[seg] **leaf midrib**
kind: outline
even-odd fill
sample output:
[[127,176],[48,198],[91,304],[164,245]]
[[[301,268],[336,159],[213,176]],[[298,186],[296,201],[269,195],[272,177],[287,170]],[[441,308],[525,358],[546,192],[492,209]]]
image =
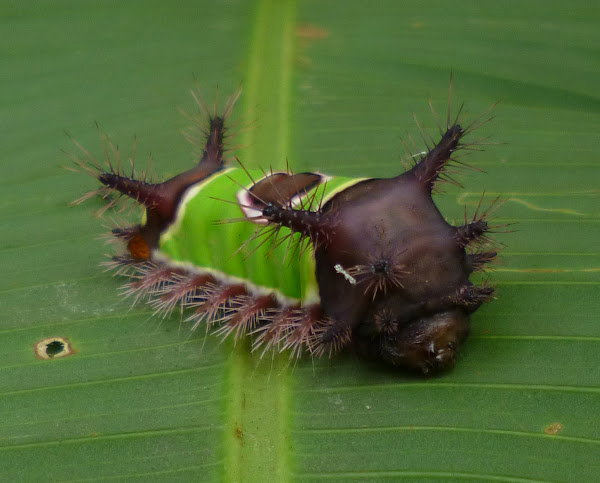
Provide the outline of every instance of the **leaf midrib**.
[[[249,343],[241,343],[233,350],[228,362],[226,408],[224,481],[263,481],[267,478],[272,481],[285,481],[289,479],[291,462],[289,452],[289,378],[286,369],[286,359],[281,355],[268,360],[259,360],[258,356],[250,354]],[[294,49],[295,0],[261,0],[257,6],[250,43],[248,72],[244,84],[245,110],[258,118],[255,126],[247,131],[243,143],[245,147],[242,162],[250,168],[262,167],[266,169],[284,163],[289,149],[291,87]]]

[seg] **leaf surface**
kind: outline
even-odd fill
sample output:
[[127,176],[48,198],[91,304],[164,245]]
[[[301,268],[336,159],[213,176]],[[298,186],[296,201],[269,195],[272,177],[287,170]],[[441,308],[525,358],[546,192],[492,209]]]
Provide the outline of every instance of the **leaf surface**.
[[[71,2],[7,3],[0,14],[3,69],[0,103],[3,143],[0,207],[0,336],[0,467],[5,480],[171,479],[212,481],[350,480],[497,481],[597,481],[600,475],[600,320],[599,276],[600,202],[600,99],[598,92],[599,8],[583,2],[465,2],[408,2],[238,1],[161,3]],[[435,139],[438,131],[427,98],[445,123],[450,72],[454,75],[453,113],[465,102],[466,119],[474,119],[499,100],[491,121],[472,135],[496,143],[463,159],[486,173],[465,171],[458,177],[464,188],[446,185],[436,201],[451,221],[473,213],[485,189],[484,205],[501,194],[507,201],[496,211],[496,223],[511,223],[511,233],[498,233],[503,258],[490,275],[499,298],[475,313],[472,332],[454,371],[434,379],[423,379],[365,363],[351,355],[288,366],[285,357],[265,361],[198,331],[192,334],[178,315],[158,320],[146,306],[132,307],[118,296],[119,282],[97,267],[108,250],[97,237],[107,230],[91,213],[102,206],[97,200],[72,208],[67,204],[95,186],[94,180],[59,168],[71,161],[61,150],[76,152],[64,129],[100,159],[103,155],[94,120],[118,143],[126,160],[136,135],[138,164],[151,154],[159,177],[171,176],[192,163],[191,148],[176,131],[187,124],[175,107],[191,112],[193,103],[187,91],[196,79],[210,102],[217,85],[222,99],[243,82],[244,93],[235,113],[245,129],[235,141],[247,145],[235,153],[250,167],[284,166],[350,176],[388,176],[402,169],[400,158],[425,149],[411,112]],[[61,337],[69,340],[74,355],[42,361],[33,352],[38,340]]]

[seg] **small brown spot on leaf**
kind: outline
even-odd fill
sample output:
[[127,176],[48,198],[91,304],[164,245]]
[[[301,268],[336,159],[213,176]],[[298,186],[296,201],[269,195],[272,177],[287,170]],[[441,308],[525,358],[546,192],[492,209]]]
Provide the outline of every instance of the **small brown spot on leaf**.
[[551,424],[545,428],[543,432],[548,435],[555,435],[559,433],[563,428],[563,424],[557,422]]
[[240,444],[243,444],[243,440],[244,434],[242,429],[240,426],[236,425],[234,429],[234,433],[236,437],[240,442]]
[[329,33],[328,30],[311,24],[299,24],[296,29],[296,34],[298,38],[301,43],[308,43],[314,40],[319,40],[327,38]]
[[296,35],[298,40],[299,52],[297,61],[306,68],[311,64],[311,59],[306,55],[306,51],[310,44],[316,40],[323,40],[327,38],[329,34],[329,30],[310,24],[301,24],[296,27]]
[[60,358],[72,355],[74,351],[69,341],[63,337],[50,337],[39,341],[34,344],[34,353],[39,359],[46,360]]

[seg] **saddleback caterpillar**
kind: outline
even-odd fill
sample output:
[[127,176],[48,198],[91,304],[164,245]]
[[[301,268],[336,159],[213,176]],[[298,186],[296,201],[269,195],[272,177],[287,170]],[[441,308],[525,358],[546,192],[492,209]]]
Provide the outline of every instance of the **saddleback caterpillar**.
[[294,358],[307,351],[313,356],[329,356],[346,348],[370,358],[432,374],[453,366],[459,346],[468,336],[471,314],[494,293],[486,283],[475,285],[468,279],[473,272],[482,271],[497,255],[489,237],[488,210],[457,226],[447,223],[432,199],[432,192],[440,181],[452,181],[447,170],[449,163],[461,164],[455,154],[477,143],[464,143],[463,138],[486,120],[463,127],[449,115],[438,142],[412,158],[412,164],[406,172],[383,179],[353,179],[306,172],[301,173],[248,170],[241,164],[227,167],[225,161],[228,121],[239,92],[230,98],[222,114],[208,109],[197,93],[193,93],[205,124],[195,123],[186,136],[199,149],[196,166],[159,184],[123,172],[118,149],[102,134],[106,163],[99,163],[76,142],[84,155],[73,157],[78,166],[98,179],[103,186],[78,201],[99,193],[113,208],[121,194],[144,206],[146,214],[140,224],[113,228],[111,236],[125,246],[124,253],[107,262],[116,274],[130,278],[124,291],[136,301],[147,301],[159,316],[167,317],[177,307],[194,330],[202,324],[222,336],[252,336],[254,351],[289,351]]

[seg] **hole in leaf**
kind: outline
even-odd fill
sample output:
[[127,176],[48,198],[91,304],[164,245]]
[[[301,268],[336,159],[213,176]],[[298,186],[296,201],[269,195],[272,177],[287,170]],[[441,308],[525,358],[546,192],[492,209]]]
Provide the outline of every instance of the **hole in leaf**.
[[50,357],[53,357],[63,351],[64,347],[64,344],[60,341],[56,340],[47,344],[46,350],[46,354]]
[[50,337],[37,342],[34,346],[35,356],[45,360],[59,358],[71,355],[74,352],[68,340],[62,337]]

